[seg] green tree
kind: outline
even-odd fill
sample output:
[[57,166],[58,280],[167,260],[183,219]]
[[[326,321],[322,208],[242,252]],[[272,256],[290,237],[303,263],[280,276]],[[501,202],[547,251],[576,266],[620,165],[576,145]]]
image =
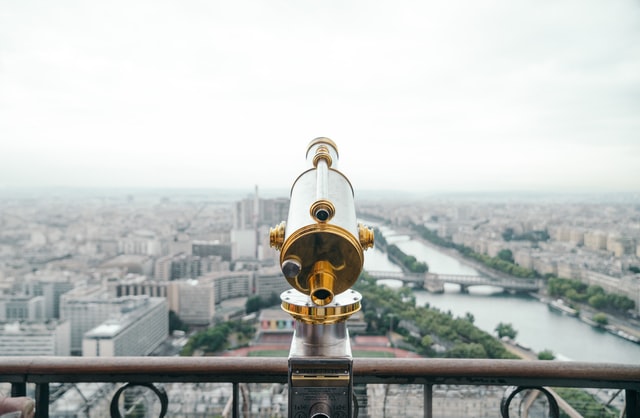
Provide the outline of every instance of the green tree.
[[561,297],[577,303],[586,303],[595,308],[610,311],[624,312],[635,307],[635,302],[627,297],[619,294],[607,293],[599,286],[589,286],[577,280],[549,277],[547,283],[547,288],[550,295],[556,297]]
[[273,291],[270,295],[269,299],[263,305],[263,307],[270,307],[280,305],[281,301],[280,296],[278,295],[274,292]]
[[[454,317],[451,312],[444,312],[427,306],[415,307],[415,298],[407,298],[404,292],[377,285],[376,281],[364,272],[359,279],[354,287],[362,294],[362,309],[367,326],[367,332],[382,334],[389,325],[390,313],[394,321],[394,330],[405,336],[405,342],[418,347],[417,351],[423,355],[436,356],[479,358],[516,358],[492,335],[474,326],[470,317]],[[412,330],[420,335],[411,334],[400,327],[400,321],[405,321],[412,324]],[[436,353],[432,347],[436,342],[440,345],[449,349],[444,353]]]
[[184,323],[174,311],[170,310],[169,313],[169,331],[170,333],[177,330],[183,331],[187,331],[188,330],[188,326]]
[[426,348],[429,348],[432,344],[433,346],[433,340],[431,336],[430,335],[426,335],[422,337],[421,341],[421,345]]
[[[620,411],[610,405],[605,405],[591,394],[582,389],[572,388],[553,388],[554,391],[563,399],[568,403],[582,416],[587,417],[610,418],[618,418],[620,416]],[[563,418],[569,416],[561,410],[560,416]]]
[[509,227],[507,229],[506,227],[502,234],[503,239],[508,242],[512,240],[514,236],[514,232],[513,228]]
[[218,352],[224,348],[227,340],[227,333],[220,329],[216,329],[208,335],[206,340],[204,344],[205,351],[210,352]]
[[606,314],[602,313],[596,313],[592,318],[593,321],[597,324],[602,327],[608,325],[608,318]]
[[605,294],[604,289],[600,286],[596,285],[592,285],[588,287],[586,291],[587,295],[590,297],[597,295],[603,295]]
[[486,351],[482,345],[478,343],[458,343],[452,348],[447,352],[447,357],[454,358],[487,358],[487,354]]
[[472,325],[475,321],[475,318],[473,314],[469,312],[466,312],[465,317],[465,319],[471,323]]
[[500,338],[507,337],[513,339],[515,339],[517,335],[517,332],[513,327],[511,323],[504,323],[500,322],[496,327],[495,330],[499,337]]
[[503,249],[502,251],[501,249],[497,255],[498,259],[510,263],[514,263],[513,252],[509,249]]
[[601,309],[605,307],[607,304],[607,299],[605,295],[603,294],[596,294],[588,298],[588,304],[593,307],[597,309]]
[[555,359],[555,355],[554,354],[551,350],[547,349],[544,350],[538,353],[538,359],[541,360],[553,360]]
[[253,296],[248,298],[245,304],[245,311],[247,314],[259,311],[263,306],[263,302],[260,296]]

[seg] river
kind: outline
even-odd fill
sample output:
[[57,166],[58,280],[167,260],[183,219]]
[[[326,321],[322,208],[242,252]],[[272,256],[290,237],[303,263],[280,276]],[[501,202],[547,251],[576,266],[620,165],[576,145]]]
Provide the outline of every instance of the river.
[[[577,319],[549,310],[547,305],[530,296],[509,295],[502,293],[501,289],[488,286],[471,287],[468,294],[459,293],[459,286],[446,284],[444,294],[432,294],[422,290],[414,290],[417,305],[422,306],[426,303],[443,311],[450,311],[455,316],[463,316],[467,313],[471,313],[475,319],[475,325],[487,332],[494,334],[494,330],[499,322],[510,323],[518,333],[516,338],[519,343],[537,352],[547,349],[552,351],[559,360],[640,364],[640,346],[605,332],[597,330]],[[401,235],[394,235],[394,231],[382,229],[387,242],[396,245],[407,254],[415,256],[419,261],[427,262],[431,272],[445,274],[462,274],[481,275],[473,268],[435,248]],[[374,271],[400,271],[400,268],[389,261],[384,253],[374,247],[365,253],[365,270]],[[401,282],[392,280],[380,281],[392,287],[401,286]]]

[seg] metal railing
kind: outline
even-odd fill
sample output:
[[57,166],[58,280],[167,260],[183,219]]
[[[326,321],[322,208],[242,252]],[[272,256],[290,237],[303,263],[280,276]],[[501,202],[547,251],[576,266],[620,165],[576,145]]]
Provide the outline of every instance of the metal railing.
[[[286,383],[288,372],[287,358],[219,357],[126,357],[104,358],[69,357],[0,357],[0,382],[10,382],[13,396],[25,396],[27,384],[35,384],[36,417],[49,417],[50,383],[108,382],[153,387],[155,383],[224,382],[232,384],[232,417],[240,417],[240,383]],[[424,385],[424,417],[433,417],[433,386],[438,385],[500,386],[514,387],[513,394],[524,388],[542,388],[543,394],[548,387],[603,388],[623,390],[625,394],[624,412],[627,418],[640,418],[640,365],[546,361],[470,359],[403,359],[353,358],[354,384],[381,384]],[[496,415],[509,416],[507,412],[496,411]]]

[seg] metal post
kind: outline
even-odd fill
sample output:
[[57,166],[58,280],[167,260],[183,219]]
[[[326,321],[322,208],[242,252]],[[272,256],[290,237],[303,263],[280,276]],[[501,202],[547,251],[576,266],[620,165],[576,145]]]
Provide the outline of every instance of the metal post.
[[11,396],[14,397],[26,396],[26,383],[24,382],[13,382],[11,385]]
[[35,398],[36,406],[36,418],[49,418],[49,383],[37,383],[36,386]]
[[423,392],[424,400],[424,418],[433,418],[433,384],[425,384],[423,389],[424,393]]
[[235,418],[239,418],[240,415],[239,410],[239,383],[235,382],[231,385],[233,385],[232,394],[232,417]]
[[625,402],[626,418],[640,418],[640,392],[638,391],[628,389],[625,392]]

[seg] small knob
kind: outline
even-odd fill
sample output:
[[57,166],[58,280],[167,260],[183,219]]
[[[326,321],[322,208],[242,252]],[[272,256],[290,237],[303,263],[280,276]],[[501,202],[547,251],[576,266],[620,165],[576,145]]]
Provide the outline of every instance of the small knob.
[[374,246],[374,234],[373,230],[367,227],[362,224],[358,224],[359,241],[363,248],[365,250]]
[[274,228],[270,228],[270,246],[277,250],[281,249],[284,243],[285,229],[285,222],[282,222]]
[[288,279],[292,279],[296,278],[302,269],[302,265],[298,260],[294,259],[287,259],[281,264],[281,269],[284,275]]

